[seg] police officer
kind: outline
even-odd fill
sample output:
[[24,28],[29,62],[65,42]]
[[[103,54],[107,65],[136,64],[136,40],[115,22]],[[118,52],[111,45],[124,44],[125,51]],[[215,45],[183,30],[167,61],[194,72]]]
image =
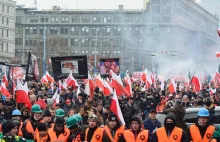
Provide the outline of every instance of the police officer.
[[32,107],[31,112],[32,110],[32,113],[30,119],[28,119],[24,121],[21,130],[22,128],[23,137],[27,139],[34,139],[37,132],[38,132],[37,125],[40,123],[44,123],[44,120],[42,118],[42,111],[39,105],[35,104]]
[[156,130],[155,135],[155,141],[158,142],[171,142],[169,141],[178,142],[189,142],[189,141],[187,137],[187,133],[180,128],[176,127],[176,121],[175,114],[171,112],[169,112],[166,117],[164,123],[164,127],[162,127]]
[[152,142],[154,141],[152,136],[148,130],[143,130],[141,127],[141,123],[140,119],[136,116],[133,116],[130,120],[130,124],[131,126],[129,130],[125,130],[123,135],[119,138],[119,142]]
[[2,127],[2,131],[3,137],[0,138],[0,141],[3,142],[35,142],[32,140],[27,140],[16,135],[18,131],[17,128],[18,130],[17,124],[15,124],[12,120],[8,120],[4,122],[3,121]]
[[[206,142],[210,142],[212,138],[213,133],[214,135],[215,127],[211,125],[210,125],[208,121],[209,121],[209,111],[206,109],[205,108],[201,108],[198,113],[198,121],[194,124],[189,127],[189,132],[190,138],[192,142],[201,142],[199,141]],[[214,139],[213,140],[214,142]]]

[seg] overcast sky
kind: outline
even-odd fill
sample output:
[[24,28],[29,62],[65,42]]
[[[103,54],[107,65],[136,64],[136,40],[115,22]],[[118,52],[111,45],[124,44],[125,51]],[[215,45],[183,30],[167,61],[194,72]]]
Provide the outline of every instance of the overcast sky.
[[[76,8],[83,9],[117,9],[118,7],[118,5],[124,5],[124,8],[127,9],[139,9],[143,8],[143,0],[37,0],[38,9],[50,9],[53,7],[51,6],[57,5],[61,7],[61,8],[76,9]],[[33,7],[34,5],[34,0],[14,0],[17,1],[17,4],[24,4],[26,8],[27,7]]]

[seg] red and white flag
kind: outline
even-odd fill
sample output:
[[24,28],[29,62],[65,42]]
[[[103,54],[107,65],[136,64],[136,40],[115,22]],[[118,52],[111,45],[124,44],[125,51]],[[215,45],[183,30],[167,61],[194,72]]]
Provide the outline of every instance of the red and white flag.
[[211,88],[209,93],[211,94],[209,95],[214,95],[212,94],[216,93],[216,89]]
[[165,87],[164,81],[161,81],[161,85],[160,86],[161,90],[164,90],[165,89],[164,85]]
[[62,90],[64,88],[62,83],[59,79],[58,83],[59,89]]
[[72,72],[72,70],[69,75],[65,81],[63,85],[64,88],[67,88],[69,86],[75,87],[75,89],[77,85],[79,88],[79,85],[76,79],[73,77]]
[[220,52],[216,52],[216,57],[219,58],[220,56]]
[[174,80],[175,79],[171,79],[171,81],[169,85],[168,84],[168,89],[170,93],[171,94],[175,92],[176,92],[176,88],[177,86]]
[[8,88],[9,84],[6,72],[5,73],[3,76],[3,79],[2,80],[5,84],[6,88],[7,86]]
[[117,115],[118,118],[122,123],[123,124],[125,125],[125,122],[120,108],[118,100],[116,93],[116,90],[114,90],[113,96],[111,100],[110,110],[116,115]]
[[1,82],[1,93],[6,97],[11,97],[11,95],[7,88],[6,87],[5,82]]
[[194,86],[194,90],[195,92],[199,92],[201,89],[201,84],[199,80],[196,76],[193,76],[191,80],[191,84],[195,85]]
[[91,97],[89,98],[93,98],[94,94],[94,92],[95,86],[93,81],[89,73],[88,74],[88,81],[86,82],[85,89],[85,93]]
[[19,103],[23,103],[25,104],[25,108],[26,106],[30,111],[32,106],[32,105],[28,96],[28,90],[27,83],[26,81],[24,85],[20,84],[22,83],[17,79],[17,85],[16,94],[17,92],[16,97],[16,102]]
[[142,78],[141,76],[142,82],[143,82],[147,84],[147,86],[153,85],[152,84],[151,72],[146,69],[145,69],[143,73],[142,74]]
[[58,93],[58,89],[57,89],[52,98],[56,104],[59,104],[60,96]]
[[104,89],[103,81],[99,73],[95,78],[95,83],[98,88],[99,86],[100,91],[103,91]]
[[46,71],[46,77],[49,82],[54,82],[54,80],[52,76],[50,75],[48,71]]
[[103,94],[106,96],[108,96],[113,93],[113,90],[109,84],[106,80],[103,80],[104,86]]
[[220,28],[217,28],[217,32],[220,38]]
[[131,78],[127,76],[124,78],[124,82],[126,85],[126,87],[125,87],[130,96],[132,96],[132,89]]
[[110,71],[112,75],[112,86],[115,90],[116,88],[117,94],[118,95],[122,95],[120,94],[118,93],[120,92],[125,95],[127,96],[131,96],[130,95],[123,85],[122,81],[120,76],[116,75],[112,70]]
[[42,75],[44,76],[41,78],[41,83],[45,84],[49,82],[48,81],[46,75]]

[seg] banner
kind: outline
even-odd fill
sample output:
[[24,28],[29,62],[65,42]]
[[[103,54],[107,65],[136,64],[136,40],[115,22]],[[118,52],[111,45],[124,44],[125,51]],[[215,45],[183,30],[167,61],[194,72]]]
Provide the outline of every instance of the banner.
[[52,62],[52,66],[54,75],[54,79],[57,80],[62,79],[66,79],[71,71],[74,78],[79,79],[87,79],[88,77],[88,71],[87,56],[65,56],[63,57],[53,57],[51,58]]
[[9,66],[1,64],[0,65],[0,80],[2,80],[3,75],[6,73],[8,77],[9,73]]
[[103,75],[108,75],[110,72],[111,69],[114,73],[118,74],[120,73],[119,58],[110,58],[108,59],[100,59],[100,74]]
[[33,55],[29,52],[28,63],[26,73],[26,79],[25,77],[26,81],[38,80],[39,75],[39,71],[37,61],[37,57]]
[[13,80],[20,79],[21,80],[25,80],[26,71],[26,67],[11,67],[10,70],[10,74],[11,80],[13,77]]

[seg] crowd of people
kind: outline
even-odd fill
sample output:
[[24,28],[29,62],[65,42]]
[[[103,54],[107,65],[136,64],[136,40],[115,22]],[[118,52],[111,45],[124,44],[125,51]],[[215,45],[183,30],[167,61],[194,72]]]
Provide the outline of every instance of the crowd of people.
[[[0,142],[20,142],[24,141],[49,142],[121,142],[196,142],[215,142],[220,141],[220,129],[216,128],[212,125],[215,121],[215,107],[220,105],[220,90],[217,90],[214,94],[210,94],[209,85],[203,85],[203,89],[197,93],[194,92],[192,86],[181,88],[178,84],[175,92],[171,94],[168,89],[161,90],[159,83],[155,87],[151,86],[146,89],[140,81],[132,83],[132,96],[128,97],[124,96],[118,96],[118,99],[125,123],[124,125],[117,115],[111,112],[110,108],[112,95],[106,97],[100,89],[95,87],[93,99],[84,93],[85,85],[76,86],[72,86],[62,89],[55,82],[53,89],[50,89],[51,84],[42,84],[41,82],[33,81],[29,83],[29,97],[33,107],[29,110],[25,105],[16,103],[16,93],[10,97],[4,97],[1,93],[0,98],[0,115],[1,129]],[[185,109],[190,107],[199,107],[198,118],[193,123],[188,129],[184,121]],[[161,122],[155,116],[159,113],[167,114],[162,127]],[[58,104],[52,98],[57,89],[60,96]],[[45,101],[46,106],[35,103],[41,100]],[[78,86],[82,92],[77,94]]]

